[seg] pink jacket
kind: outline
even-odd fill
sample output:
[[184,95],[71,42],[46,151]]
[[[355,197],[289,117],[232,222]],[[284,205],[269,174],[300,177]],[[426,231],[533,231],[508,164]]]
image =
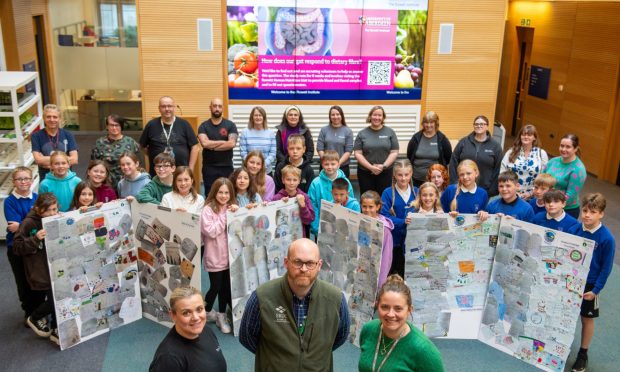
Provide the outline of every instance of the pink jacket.
[[384,225],[383,244],[380,270],[378,280],[378,290],[383,285],[387,278],[387,276],[391,267],[393,255],[393,240],[391,231],[392,231],[394,227],[393,222],[389,219],[382,215],[378,215],[378,218]]
[[229,256],[227,240],[226,217],[227,208],[222,208],[220,213],[214,212],[211,207],[207,205],[203,209],[201,217],[201,234],[203,243],[205,247],[203,262],[204,269],[209,272],[217,272],[225,270],[229,268]]

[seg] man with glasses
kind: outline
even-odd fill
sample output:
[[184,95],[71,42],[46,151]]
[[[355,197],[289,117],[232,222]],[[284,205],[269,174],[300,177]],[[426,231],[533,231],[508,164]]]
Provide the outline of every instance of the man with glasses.
[[284,265],[287,271],[283,277],[269,281],[257,288],[248,299],[241,323],[239,339],[242,345],[255,354],[255,371],[272,371],[333,370],[333,362],[332,351],[341,346],[348,337],[350,324],[346,299],[340,289],[317,278],[322,264],[318,246],[311,240],[304,238],[292,242],[284,259]]
[[203,148],[202,173],[205,195],[208,195],[212,185],[215,180],[220,177],[229,177],[233,170],[233,148],[235,147],[238,135],[238,131],[235,123],[223,117],[223,101],[219,98],[213,98],[210,103],[210,107],[211,117],[200,125],[198,131],[198,139]]
[[153,159],[160,153],[169,153],[175,160],[176,166],[189,166],[192,170],[199,155],[200,149],[196,136],[190,124],[185,120],[175,116],[176,105],[172,97],[164,96],[160,98],[158,107],[161,116],[150,120],[146,125],[139,140],[140,145],[147,156],[149,160],[149,172],[152,177],[156,176]]

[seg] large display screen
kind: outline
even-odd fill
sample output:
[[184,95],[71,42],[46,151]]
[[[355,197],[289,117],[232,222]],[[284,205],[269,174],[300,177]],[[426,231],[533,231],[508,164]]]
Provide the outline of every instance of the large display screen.
[[227,47],[229,99],[290,100],[420,100],[424,66],[424,52],[428,6],[427,0],[316,0],[312,1],[278,0],[228,0],[227,5]]

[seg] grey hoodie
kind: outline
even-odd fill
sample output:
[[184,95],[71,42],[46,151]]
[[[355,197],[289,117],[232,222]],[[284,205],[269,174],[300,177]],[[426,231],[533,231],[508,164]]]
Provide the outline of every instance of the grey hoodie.
[[118,184],[118,192],[119,198],[125,198],[128,196],[132,196],[136,197],[138,193],[150,180],[150,174],[143,172],[138,175],[134,180],[130,180],[126,178],[121,179]]

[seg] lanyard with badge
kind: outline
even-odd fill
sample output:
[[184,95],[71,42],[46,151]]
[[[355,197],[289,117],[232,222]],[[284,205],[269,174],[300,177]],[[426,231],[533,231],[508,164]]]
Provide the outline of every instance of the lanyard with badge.
[[174,125],[176,121],[176,117],[175,116],[171,125],[170,124],[170,129],[167,133],[165,127],[163,120],[159,120],[162,126],[162,131],[166,140],[166,146],[164,152],[169,154],[174,158],[175,156],[173,148],[170,144],[170,139],[173,129]]

